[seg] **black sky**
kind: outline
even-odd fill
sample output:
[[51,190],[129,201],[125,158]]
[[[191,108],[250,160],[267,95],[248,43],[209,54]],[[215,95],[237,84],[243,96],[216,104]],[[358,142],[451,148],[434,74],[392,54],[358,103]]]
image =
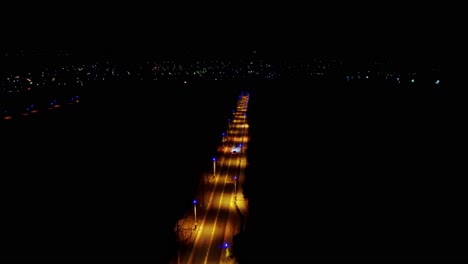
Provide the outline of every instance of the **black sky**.
[[[247,50],[257,50],[277,56],[287,54],[306,56],[345,54],[355,56],[378,55],[401,56],[406,53],[415,56],[444,56],[453,53],[453,47],[457,45],[455,40],[461,25],[455,7],[450,7],[446,4],[437,6],[426,3],[422,5],[392,2],[375,4],[353,3],[320,3],[308,5],[303,4],[241,3],[206,4],[198,2],[173,6],[167,6],[143,4],[89,4],[58,5],[31,4],[27,7],[11,7],[9,12],[1,19],[5,29],[2,46],[47,47],[73,47],[86,51],[110,51],[118,53],[136,53],[179,54],[183,52],[204,54],[209,53],[235,54]],[[441,48],[446,45],[451,45],[450,49]]]

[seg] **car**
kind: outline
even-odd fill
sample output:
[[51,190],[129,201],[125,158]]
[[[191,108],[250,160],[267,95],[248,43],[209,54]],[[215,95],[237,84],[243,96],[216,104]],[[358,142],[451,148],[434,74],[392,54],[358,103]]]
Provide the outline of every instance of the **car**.
[[238,146],[233,146],[232,151],[231,149],[231,153],[235,155],[236,154],[240,152],[241,150],[241,146],[243,145],[239,144]]

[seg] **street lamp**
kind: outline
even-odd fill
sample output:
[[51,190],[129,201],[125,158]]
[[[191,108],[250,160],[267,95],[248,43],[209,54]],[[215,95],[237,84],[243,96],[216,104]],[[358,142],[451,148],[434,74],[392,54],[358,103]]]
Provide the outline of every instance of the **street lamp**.
[[[226,257],[231,257],[231,253],[229,248],[229,244],[228,242],[224,242],[223,247],[226,250],[226,254],[225,252]],[[225,259],[224,263],[227,263],[228,262],[227,258],[223,258]]]
[[216,158],[214,157],[212,158],[213,164],[213,177],[215,177],[216,173]]
[[236,201],[237,193],[237,176],[234,176],[234,180],[235,190],[234,188],[235,192],[235,199]]
[[193,201],[194,207],[194,223],[195,221],[194,226],[195,226],[194,229],[196,229],[197,225],[197,220],[196,207],[197,201],[195,200]]

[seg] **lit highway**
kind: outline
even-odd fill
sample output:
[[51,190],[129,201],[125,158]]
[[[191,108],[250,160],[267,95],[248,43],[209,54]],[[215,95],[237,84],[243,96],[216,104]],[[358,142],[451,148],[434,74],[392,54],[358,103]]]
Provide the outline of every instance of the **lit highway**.
[[217,157],[213,157],[213,169],[205,174],[199,190],[199,194],[194,201],[193,211],[188,212],[188,217],[176,225],[176,229],[179,239],[179,247],[177,259],[172,263],[197,264],[226,263],[233,263],[233,259],[229,256],[232,252],[231,248],[234,235],[240,231],[240,224],[236,201],[236,193],[239,193],[240,177],[245,177],[244,172],[246,164],[245,152],[248,140],[248,127],[246,115],[248,100],[248,95],[240,95],[237,108],[233,113],[233,119],[229,120],[228,129],[219,145]]

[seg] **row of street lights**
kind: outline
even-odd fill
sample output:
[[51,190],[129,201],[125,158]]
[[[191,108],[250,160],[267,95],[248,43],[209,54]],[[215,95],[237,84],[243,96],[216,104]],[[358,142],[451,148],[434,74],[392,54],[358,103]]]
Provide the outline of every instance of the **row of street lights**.
[[[197,221],[197,206],[198,202],[195,198],[193,201],[194,219],[194,226],[193,230],[196,230],[198,222]],[[231,127],[231,119],[228,119],[228,131],[222,133],[222,141],[223,147],[225,146],[225,142],[227,142],[229,131]],[[234,176],[234,201],[236,201],[237,197],[237,186],[238,176]],[[216,157],[212,157],[213,167],[213,180],[216,176],[216,161],[217,161]],[[202,201],[201,206],[203,206],[205,202],[205,187],[206,183],[204,180],[203,185],[203,190]],[[178,223],[177,226],[177,230],[178,240],[179,238],[179,233],[181,229],[180,223]],[[226,242],[223,243],[223,248],[227,250],[229,248],[229,244]],[[178,248],[177,256],[178,258],[178,263],[180,263],[180,248]],[[244,124],[243,128],[245,128],[245,122],[246,116],[244,113]],[[207,177],[207,173],[203,175],[205,180]],[[233,115],[235,116],[235,110],[232,110]],[[242,146],[242,144],[239,145]]]
[[[197,225],[197,200],[195,199],[193,200],[194,212],[194,230],[196,229]],[[212,158],[213,166],[213,178],[217,177],[216,176],[216,157],[214,157]],[[237,193],[237,183],[238,177],[236,176],[234,176],[235,198],[236,201]],[[223,132],[222,135],[222,140],[223,146],[225,141],[226,135],[227,134]],[[228,119],[228,127],[231,128],[231,119]],[[204,202],[204,196],[205,191],[203,191],[203,204]],[[235,114],[235,110],[232,110],[232,113]],[[245,118],[245,113],[244,116]]]

